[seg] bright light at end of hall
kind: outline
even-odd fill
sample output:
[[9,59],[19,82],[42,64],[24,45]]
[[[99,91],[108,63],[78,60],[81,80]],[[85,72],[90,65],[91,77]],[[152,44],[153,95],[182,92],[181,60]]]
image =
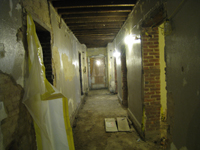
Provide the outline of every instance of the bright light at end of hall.
[[118,57],[121,55],[116,49],[113,54],[113,56],[117,58]]
[[97,59],[96,63],[98,66],[102,63],[98,60]]

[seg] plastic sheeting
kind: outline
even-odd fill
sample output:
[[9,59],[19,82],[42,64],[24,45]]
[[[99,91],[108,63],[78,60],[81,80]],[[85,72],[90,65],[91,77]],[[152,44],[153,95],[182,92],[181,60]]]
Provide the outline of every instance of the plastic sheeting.
[[35,124],[34,123],[36,133],[37,145],[39,150],[74,150],[74,145],[72,131],[70,124],[68,110],[68,103],[67,99],[60,93],[59,93],[57,89],[48,82],[45,76],[45,69],[43,61],[43,57],[42,48],[36,34],[35,26],[31,16],[27,14],[27,34],[29,61],[29,76],[26,81],[25,88],[25,93],[23,101],[32,116],[34,120]]

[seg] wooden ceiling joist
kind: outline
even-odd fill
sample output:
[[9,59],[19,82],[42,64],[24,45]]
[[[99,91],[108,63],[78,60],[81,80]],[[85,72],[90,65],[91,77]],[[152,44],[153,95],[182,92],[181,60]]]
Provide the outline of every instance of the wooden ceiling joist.
[[77,11],[71,12],[63,10],[58,10],[59,14],[63,15],[64,14],[91,14],[106,13],[121,13],[119,12],[125,13],[123,12],[128,13],[126,12],[130,13],[132,11],[130,10],[109,10],[95,11]]
[[94,13],[84,14],[63,14],[62,16],[63,20],[65,17],[66,19],[69,18],[74,18],[72,17],[78,18],[76,17],[81,18],[79,17],[84,18],[89,18],[93,17],[91,18],[96,17],[127,17],[129,13],[130,12],[118,12],[120,13],[115,12],[113,13],[108,13],[110,14],[106,13],[98,13],[92,14]]
[[115,37],[123,25],[129,14],[132,10],[136,4],[136,0],[109,0],[93,1],[95,0],[80,1],[72,0],[74,1],[58,0],[47,0],[50,1],[69,28],[77,38],[81,44],[86,44],[87,48],[98,47],[106,47],[109,42],[112,42]]
[[73,6],[63,5],[59,5],[56,7],[54,8],[61,9],[66,9],[81,8],[91,8],[106,7],[132,7],[136,4],[113,4],[111,5],[92,5],[78,6]]

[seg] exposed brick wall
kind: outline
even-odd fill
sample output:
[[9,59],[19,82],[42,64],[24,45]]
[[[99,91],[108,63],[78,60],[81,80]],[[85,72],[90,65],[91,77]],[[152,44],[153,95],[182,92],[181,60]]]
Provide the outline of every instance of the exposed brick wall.
[[155,134],[159,135],[160,125],[160,106],[161,108],[160,99],[160,73],[159,52],[158,32],[158,28],[146,28],[142,30],[142,47],[143,67],[143,71],[144,91],[144,96],[145,118],[145,135],[147,138],[153,136],[155,137]]
[[33,120],[25,106],[22,102],[23,94],[23,88],[15,82],[13,78],[9,75],[5,74],[0,71],[0,100],[3,101],[6,113],[7,113],[7,118],[3,119],[0,123],[1,123],[1,129],[3,136],[3,144],[5,149],[8,150],[35,150],[37,149],[36,145],[36,141],[35,134],[33,126]]

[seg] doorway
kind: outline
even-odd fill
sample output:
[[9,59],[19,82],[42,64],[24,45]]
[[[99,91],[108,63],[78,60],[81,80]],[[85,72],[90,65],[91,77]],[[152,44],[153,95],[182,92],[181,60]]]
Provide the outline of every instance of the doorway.
[[93,89],[99,89],[106,88],[106,74],[105,69],[106,71],[105,66],[106,68],[105,61],[105,57],[101,56],[103,57],[99,56],[101,57],[91,57],[90,60],[90,77],[91,83],[90,88]]
[[122,104],[127,107],[128,107],[128,94],[127,79],[127,73],[126,58],[126,49],[124,44],[121,48],[121,69],[122,85]]
[[79,53],[79,70],[80,82],[80,86],[81,90],[80,88],[81,92],[81,95],[83,95],[83,91],[82,78],[82,70],[81,57],[81,53]]

